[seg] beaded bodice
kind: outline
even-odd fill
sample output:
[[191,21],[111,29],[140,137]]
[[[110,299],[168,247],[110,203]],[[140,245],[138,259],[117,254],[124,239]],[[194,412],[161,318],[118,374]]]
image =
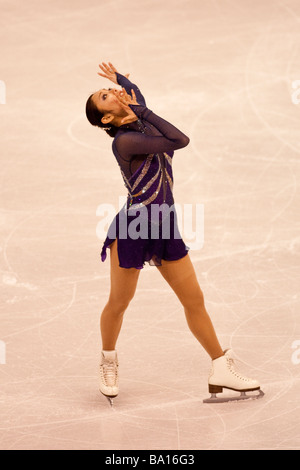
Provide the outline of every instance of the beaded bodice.
[[162,155],[158,154],[152,154],[148,155],[144,162],[129,180],[128,180],[122,171],[122,175],[128,192],[129,205],[130,207],[133,203],[136,207],[144,205],[145,206],[151,203],[155,203],[159,204],[166,203],[170,205],[174,203],[172,191],[173,187],[172,164],[172,159],[166,152]]
[[126,78],[117,73],[118,82],[129,93],[134,89],[139,105],[130,105],[137,116],[137,121],[120,127],[113,142],[113,152],[119,164],[123,179],[128,192],[128,206],[139,205],[147,206],[152,203],[160,204],[165,203],[170,205],[174,203],[172,191],[173,187],[172,158],[175,150],[186,146],[189,141],[188,137],[171,124],[155,114],[147,108],[144,98],[139,89]]

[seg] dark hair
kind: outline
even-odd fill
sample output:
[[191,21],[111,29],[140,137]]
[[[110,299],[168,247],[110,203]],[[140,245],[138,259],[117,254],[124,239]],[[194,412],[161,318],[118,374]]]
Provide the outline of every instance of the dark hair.
[[102,119],[104,115],[98,110],[93,100],[93,95],[94,94],[90,95],[86,103],[86,116],[89,122],[94,126],[100,127],[101,128],[106,131],[106,132],[109,136],[114,137],[119,129],[117,127],[109,123],[108,124],[104,124],[101,120]]

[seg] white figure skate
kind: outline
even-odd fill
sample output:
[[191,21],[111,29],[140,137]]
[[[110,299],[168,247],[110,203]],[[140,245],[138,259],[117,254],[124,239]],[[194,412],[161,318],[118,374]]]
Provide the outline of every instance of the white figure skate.
[[100,384],[99,389],[102,394],[107,398],[111,406],[113,406],[113,399],[118,396],[119,390],[118,363],[117,351],[102,351],[102,356],[100,366]]
[[[235,370],[232,350],[229,349],[225,351],[224,355],[212,361],[212,369],[208,381],[209,393],[211,393],[211,397],[202,401],[205,403],[222,403],[226,402],[250,399],[255,399],[263,397],[264,393],[260,389],[260,385],[258,381],[244,376]],[[217,393],[222,393],[224,388],[227,389],[240,392],[240,396],[229,396],[217,397]],[[247,394],[247,392],[258,392],[254,394],[253,393]]]

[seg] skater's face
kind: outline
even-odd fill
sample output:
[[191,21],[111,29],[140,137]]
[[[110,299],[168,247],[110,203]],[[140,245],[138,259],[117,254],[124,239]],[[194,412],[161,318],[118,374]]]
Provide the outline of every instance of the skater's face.
[[93,94],[93,101],[98,110],[103,114],[102,122],[105,124],[107,122],[111,122],[114,118],[119,117],[124,117],[126,114],[117,96],[121,92],[116,89],[101,89]]

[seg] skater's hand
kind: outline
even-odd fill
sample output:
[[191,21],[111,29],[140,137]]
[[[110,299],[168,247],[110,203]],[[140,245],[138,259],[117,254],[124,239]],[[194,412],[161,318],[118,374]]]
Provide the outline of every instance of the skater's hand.
[[[118,84],[117,79],[116,73],[118,73],[116,69],[113,65],[113,64],[109,62],[108,64],[102,62],[102,64],[103,65],[99,64],[99,68],[105,73],[99,73],[98,71],[98,75],[99,75],[110,80],[111,81],[116,84]],[[124,75],[127,79],[128,78],[130,74],[126,74]]]
[[124,88],[122,88],[121,92],[120,92],[116,95],[123,109],[126,111],[127,115],[126,117],[122,119],[121,124],[122,122],[122,125],[127,123],[132,122],[138,119],[136,115],[130,107],[129,105],[140,105],[137,101],[135,93],[133,89],[131,91],[131,95],[128,94]]
[[125,88],[121,88],[123,89],[117,94],[117,97],[120,103],[123,105],[128,107],[130,105],[139,105],[139,103],[137,101],[135,93],[133,89],[131,89],[131,95],[126,92]]

